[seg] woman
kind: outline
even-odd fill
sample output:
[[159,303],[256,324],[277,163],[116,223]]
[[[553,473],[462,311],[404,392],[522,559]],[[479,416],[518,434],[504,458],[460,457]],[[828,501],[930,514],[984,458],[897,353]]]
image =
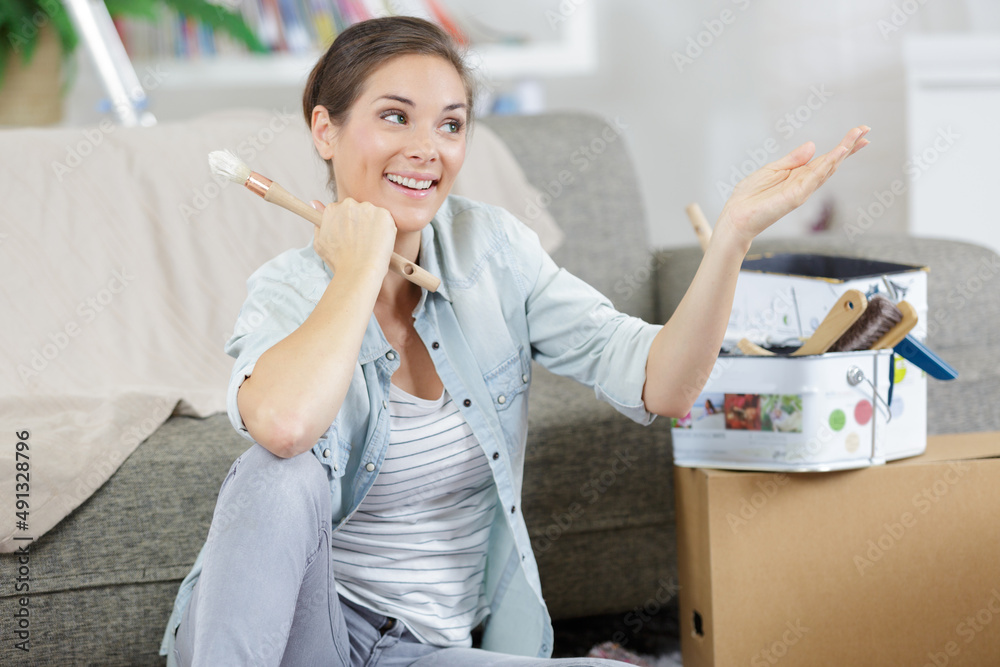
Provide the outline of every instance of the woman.
[[[248,297],[227,350],[236,360],[229,392],[229,415],[238,431],[256,443],[235,461],[222,485],[208,539],[179,593],[163,645],[179,664],[388,665],[532,665],[552,654],[552,631],[519,503],[531,359],[596,388],[598,396],[642,424],[656,415],[685,415],[709,375],[723,336],[741,261],[756,234],[804,201],[847,155],[865,145],[867,128],[856,128],[835,150],[811,162],[810,143],[741,182],[726,206],[688,294],[666,326],[655,326],[616,312],[603,296],[554,265],[531,232],[504,210],[448,195],[464,157],[474,97],[472,79],[446,34],[419,19],[389,18],[359,23],[341,34],[313,70],[304,95],[304,111],[317,152],[328,163],[338,202],[326,206],[312,245],[279,255],[250,276]],[[386,270],[393,250],[442,278],[441,289],[431,294]],[[470,631],[485,620],[482,649],[472,649]],[[565,665],[612,665],[614,660],[562,660]]]

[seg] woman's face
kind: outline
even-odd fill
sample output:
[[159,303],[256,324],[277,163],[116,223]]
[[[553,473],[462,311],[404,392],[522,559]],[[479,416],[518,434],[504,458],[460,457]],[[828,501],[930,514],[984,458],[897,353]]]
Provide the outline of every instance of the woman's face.
[[327,147],[330,155],[324,154],[324,147],[318,141],[317,146],[324,158],[332,159],[338,198],[369,202],[390,212],[400,232],[416,231],[426,226],[442,205],[464,161],[467,117],[466,90],[458,73],[450,63],[440,57],[424,55],[404,55],[392,59],[371,74],[342,127],[332,127]]

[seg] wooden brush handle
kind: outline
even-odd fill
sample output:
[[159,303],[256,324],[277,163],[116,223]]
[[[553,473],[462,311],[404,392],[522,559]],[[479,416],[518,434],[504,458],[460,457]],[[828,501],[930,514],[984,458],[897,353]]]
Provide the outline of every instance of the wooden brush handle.
[[738,349],[745,355],[750,356],[776,356],[775,353],[762,347],[746,338],[742,338],[737,344]]
[[799,356],[824,354],[860,317],[867,306],[867,300],[863,293],[857,290],[847,290],[837,301],[811,336],[800,348],[793,352],[790,356]]
[[712,235],[712,229],[699,206],[697,203],[691,203],[685,209],[703,252],[707,249],[710,240]]
[[871,349],[876,350],[893,348],[903,340],[907,334],[911,331],[918,321],[918,317],[915,308],[908,301],[901,301],[896,305],[902,314],[902,318],[900,322],[895,325],[878,340],[873,345]]
[[[265,201],[276,204],[304,218],[319,227],[322,221],[322,212],[303,202],[290,193],[276,182],[272,182],[264,197]],[[393,252],[389,264],[391,270],[411,282],[432,292],[437,291],[441,280],[418,265]]]

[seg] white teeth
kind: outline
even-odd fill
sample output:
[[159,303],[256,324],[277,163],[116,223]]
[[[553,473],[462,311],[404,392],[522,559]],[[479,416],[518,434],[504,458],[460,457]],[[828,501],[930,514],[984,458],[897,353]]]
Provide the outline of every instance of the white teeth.
[[426,180],[418,181],[412,178],[406,178],[391,173],[386,175],[387,179],[395,183],[414,189],[422,190],[427,189],[433,184],[433,180]]

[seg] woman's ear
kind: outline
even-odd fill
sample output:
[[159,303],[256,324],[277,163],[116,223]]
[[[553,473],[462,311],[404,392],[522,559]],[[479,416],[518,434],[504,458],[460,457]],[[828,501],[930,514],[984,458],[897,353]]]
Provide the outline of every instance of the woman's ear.
[[325,160],[330,160],[333,156],[334,142],[336,135],[336,131],[330,119],[328,110],[323,105],[316,105],[312,111],[311,126],[311,132],[314,144],[320,156]]

